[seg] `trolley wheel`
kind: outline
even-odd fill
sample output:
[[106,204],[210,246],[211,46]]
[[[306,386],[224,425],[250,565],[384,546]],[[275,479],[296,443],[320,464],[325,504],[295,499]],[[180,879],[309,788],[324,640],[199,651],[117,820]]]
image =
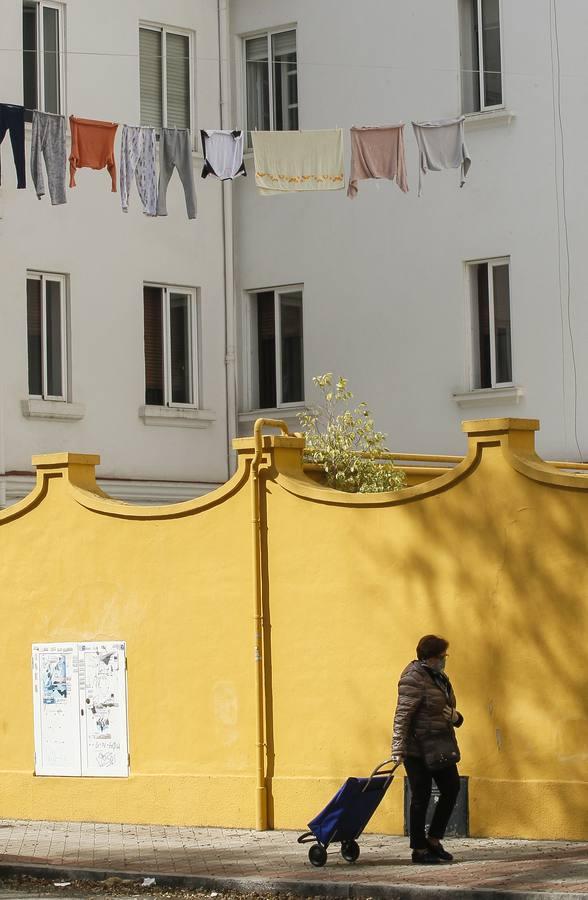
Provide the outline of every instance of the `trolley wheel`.
[[342,842],[341,849],[341,856],[347,861],[351,863],[355,862],[359,858],[360,852],[360,848],[357,842],[353,840],[350,841]]
[[327,860],[327,853],[324,847],[319,844],[313,844],[308,851],[308,856],[311,864],[316,867],[320,867],[324,866]]

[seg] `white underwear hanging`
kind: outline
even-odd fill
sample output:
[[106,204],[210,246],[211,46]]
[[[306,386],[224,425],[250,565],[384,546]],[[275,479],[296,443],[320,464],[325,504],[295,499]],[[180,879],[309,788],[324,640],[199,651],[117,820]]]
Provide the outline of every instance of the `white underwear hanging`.
[[242,131],[212,130],[201,130],[201,138],[205,163],[201,174],[204,179],[210,174],[214,175],[222,180],[229,180],[247,174],[243,160],[244,140],[244,135]]

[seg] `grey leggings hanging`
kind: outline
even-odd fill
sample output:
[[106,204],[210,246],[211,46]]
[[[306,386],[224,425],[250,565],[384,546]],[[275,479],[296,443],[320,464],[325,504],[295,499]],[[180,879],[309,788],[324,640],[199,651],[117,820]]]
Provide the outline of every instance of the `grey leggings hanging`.
[[176,128],[162,128],[160,135],[160,165],[158,195],[157,212],[158,217],[167,215],[166,195],[168,185],[175,165],[183,185],[188,218],[193,220],[196,216],[196,204],[190,132],[186,129]]
[[65,184],[66,172],[66,133],[65,120],[63,116],[34,111],[32,120],[31,153],[30,168],[36,192],[39,199],[45,194],[45,186],[42,156],[44,157],[50,197],[52,205],[66,204]]

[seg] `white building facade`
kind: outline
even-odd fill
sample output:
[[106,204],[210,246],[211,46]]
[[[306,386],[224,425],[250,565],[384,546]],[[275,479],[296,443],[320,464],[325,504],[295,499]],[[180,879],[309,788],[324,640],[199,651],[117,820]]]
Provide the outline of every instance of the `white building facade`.
[[[347,376],[358,400],[367,400],[394,450],[458,454],[465,450],[459,422],[465,418],[520,416],[540,418],[539,450],[545,458],[588,458],[588,362],[582,346],[588,334],[586,224],[588,192],[580,156],[587,136],[582,107],[588,74],[582,42],[588,10],[582,1],[414,0],[410,3],[336,0],[135,0],[88,5],[79,0],[5,0],[2,5],[1,101],[92,119],[191,129],[198,218],[189,221],[177,172],[168,189],[168,217],[145,217],[134,187],[126,215],[105,171],[83,169],[61,207],[36,198],[28,169],[32,126],[26,125],[27,190],[17,190],[8,134],[3,140],[0,198],[0,505],[12,502],[31,488],[31,454],[66,449],[101,453],[100,477],[109,493],[138,502],[168,502],[200,494],[226,479],[232,467],[231,438],[249,432],[256,416],[279,416],[297,428],[296,415],[313,396],[312,376],[330,371]],[[253,154],[246,152],[247,177],[224,183],[199,177],[202,164],[199,128],[344,129],[346,172],[350,162],[349,127],[404,122],[409,194],[387,181],[363,181],[353,201],[342,190],[262,198],[256,188]],[[463,115],[472,167],[462,190],[456,170],[425,175],[422,197],[417,197],[417,150],[410,122]]]
[[[295,291],[302,298],[303,400],[312,397],[312,376],[329,371],[346,375],[357,398],[368,401],[393,451],[459,454],[466,448],[459,426],[462,419],[502,416],[540,418],[538,448],[546,458],[588,459],[588,359],[582,349],[588,333],[588,306],[583,299],[588,280],[588,257],[582,248],[588,233],[587,186],[579,153],[587,134],[582,108],[588,75],[581,37],[588,25],[588,7],[580,1],[416,0],[409,2],[314,0],[236,0],[231,5],[234,115],[238,128],[344,128],[347,175],[350,161],[349,127],[404,123],[409,193],[404,195],[391,181],[361,181],[357,198],[348,200],[344,191],[260,197],[251,177],[235,186],[235,231],[240,334],[240,430],[247,432],[268,361],[257,345],[267,332],[267,292]],[[463,113],[472,166],[461,191],[458,170],[427,174],[418,198],[418,158],[411,122],[451,118]],[[296,374],[281,371],[276,351],[275,381],[299,382]],[[292,416],[291,395],[272,413]]]
[[79,169],[65,204],[52,206],[48,194],[38,200],[29,171],[31,124],[25,126],[27,188],[18,190],[8,133],[2,144],[2,185],[0,189],[0,387],[0,506],[12,502],[29,491],[32,481],[31,454],[61,450],[100,452],[103,461],[98,473],[108,493],[140,503],[172,502],[197,495],[226,480],[229,471],[227,402],[227,344],[225,328],[225,228],[222,185],[213,178],[203,179],[199,129],[220,127],[219,17],[216,0],[143,0],[89,4],[80,0],[4,0],[1,6],[0,101],[66,115],[120,123],[114,143],[118,168],[122,124],[186,127],[190,130],[198,216],[189,221],[181,182],[175,170],[167,192],[167,217],[144,216],[135,183],[131,190],[128,213],[122,213],[120,192],[113,193],[107,170]]

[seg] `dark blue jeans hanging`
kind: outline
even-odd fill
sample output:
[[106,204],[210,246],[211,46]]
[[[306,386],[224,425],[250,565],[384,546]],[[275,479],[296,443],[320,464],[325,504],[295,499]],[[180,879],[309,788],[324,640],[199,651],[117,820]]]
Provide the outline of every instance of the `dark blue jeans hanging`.
[[[0,144],[2,143],[7,131],[9,131],[17,177],[17,188],[26,188],[25,149],[24,114],[24,107],[11,104],[0,103]],[[0,185],[1,183],[1,167],[0,169]]]

